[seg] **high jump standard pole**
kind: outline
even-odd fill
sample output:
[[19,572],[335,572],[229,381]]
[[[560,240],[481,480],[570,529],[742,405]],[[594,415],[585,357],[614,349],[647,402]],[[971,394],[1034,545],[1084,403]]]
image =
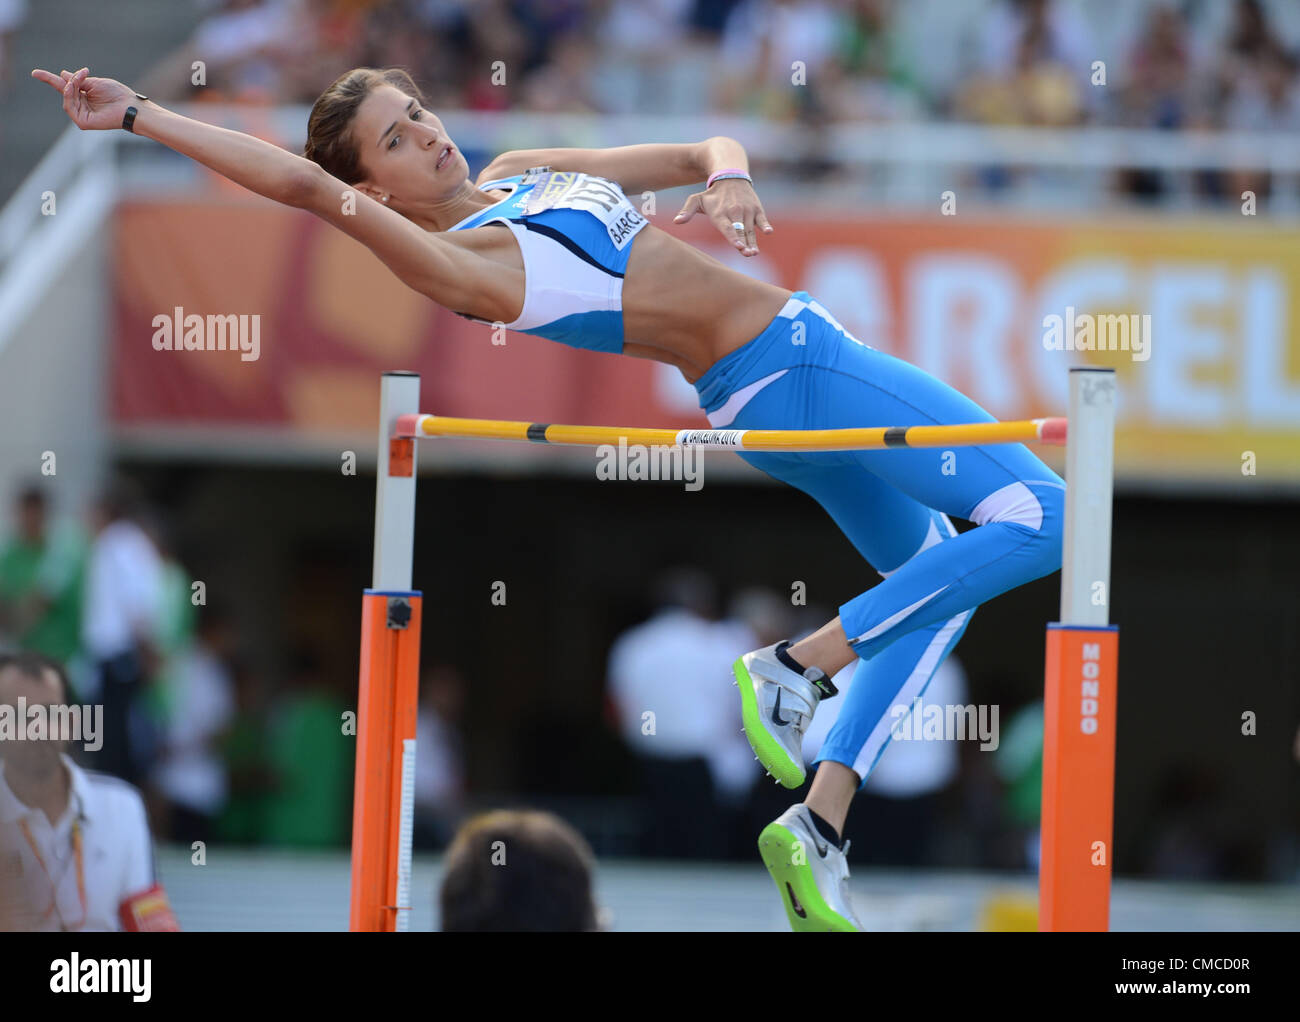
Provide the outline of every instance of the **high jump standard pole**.
[[442,419],[419,414],[419,375],[396,372],[383,374],[377,464],[373,586],[364,593],[352,858],[351,930],[400,931],[408,928],[411,837],[421,593],[411,589],[415,490],[415,436],[460,435],[550,443],[593,444],[621,434],[649,443],[690,444],[717,449],[847,449],[1011,442],[1067,443],[1067,490],[1060,622],[1047,625],[1039,929],[1043,930],[1103,930],[1108,929],[1113,805],[1118,627],[1108,624],[1115,384],[1114,369],[1086,367],[1070,370],[1068,433],[1060,419],[991,424],[787,433],[779,431],[649,430]]
[[398,416],[419,412],[419,375],[407,372],[388,372],[382,376],[376,486],[376,507],[372,587],[363,594],[351,871],[350,931],[405,931],[408,927],[410,903],[410,864],[422,593],[411,589],[416,477],[415,441],[394,435]]
[[1070,369],[1066,478],[1067,482],[1062,571],[1060,622],[1047,625],[1044,703],[1044,734],[1039,885],[1039,930],[1044,931],[1103,931],[1108,929],[1111,876],[1117,684],[1118,627],[1109,623],[1114,430],[1116,387],[1114,369],[1087,367]]

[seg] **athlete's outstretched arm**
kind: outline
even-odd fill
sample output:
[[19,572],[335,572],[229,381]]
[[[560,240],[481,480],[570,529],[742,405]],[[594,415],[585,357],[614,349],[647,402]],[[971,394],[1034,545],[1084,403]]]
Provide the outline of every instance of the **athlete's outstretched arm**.
[[599,149],[577,148],[548,148],[510,151],[497,156],[479,176],[479,182],[514,175],[536,166],[548,166],[557,171],[579,171],[617,182],[628,195],[645,190],[655,190],[703,183],[713,171],[728,168],[748,168],[744,149],[734,140],[719,136],[698,143],[676,144],[642,144]]
[[[729,169],[748,170],[748,157],[740,143],[726,136],[716,136],[694,144],[645,144],[599,149],[565,148],[520,150],[500,154],[478,176],[478,183],[514,175],[536,166],[548,166],[557,171],[579,171],[617,182],[635,203],[637,192],[705,183],[714,172]],[[773,230],[752,187],[742,180],[726,180],[689,197],[674,222],[685,223],[697,213],[705,213],[726,239],[745,255],[757,255],[756,232],[768,233]],[[735,231],[733,223],[744,223],[744,232]]]
[[85,69],[56,76],[46,71],[33,71],[33,76],[61,92],[65,112],[83,130],[119,129],[128,105],[139,107],[133,130],[192,158],[234,182],[277,202],[311,211],[366,245],[408,286],[452,310],[507,322],[515,319],[524,288],[508,271],[473,253],[453,246],[324,171],[315,163],[255,137],[201,122],[137,99],[131,89],[116,80],[90,77]]

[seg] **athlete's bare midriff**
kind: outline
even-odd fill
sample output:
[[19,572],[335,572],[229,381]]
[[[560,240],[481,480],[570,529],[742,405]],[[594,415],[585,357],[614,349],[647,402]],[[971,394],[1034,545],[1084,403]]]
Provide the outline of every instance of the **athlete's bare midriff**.
[[[714,363],[764,330],[789,298],[791,291],[737,273],[699,250],[649,224],[635,237],[625,274],[622,298],[626,355],[657,360],[678,367],[689,382],[697,379]],[[517,302],[509,313],[487,314],[494,310],[463,309],[457,311],[512,323],[521,312],[524,298],[524,272],[522,256],[511,232],[498,224],[438,235],[444,240],[482,256],[518,274]]]

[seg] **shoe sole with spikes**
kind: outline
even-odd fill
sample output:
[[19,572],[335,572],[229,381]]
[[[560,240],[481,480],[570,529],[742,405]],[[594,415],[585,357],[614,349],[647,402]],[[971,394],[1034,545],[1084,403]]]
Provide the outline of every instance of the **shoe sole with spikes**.
[[756,683],[745,666],[742,658],[738,658],[733,665],[733,671],[742,702],[742,720],[745,734],[759,762],[778,784],[790,789],[798,788],[803,784],[806,774],[803,764],[794,761],[779,742],[768,731],[763,725],[755,688]]
[[780,823],[770,823],[760,833],[758,844],[760,855],[779,892],[792,930],[796,932],[860,932],[858,927],[830,908],[818,889],[811,867],[807,863],[806,850],[795,833]]

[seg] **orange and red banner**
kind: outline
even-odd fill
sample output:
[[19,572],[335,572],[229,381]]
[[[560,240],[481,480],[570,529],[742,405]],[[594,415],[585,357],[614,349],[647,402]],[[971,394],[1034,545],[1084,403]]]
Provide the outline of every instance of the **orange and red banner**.
[[[1120,478],[1240,487],[1300,481],[1300,251],[1295,232],[1240,217],[1211,220],[1018,221],[975,214],[935,218],[839,217],[771,210],[776,229],[754,261],[736,256],[707,224],[671,228],[666,206],[661,225],[741,270],[817,297],[861,341],[903,357],[961,389],[1001,420],[1065,414],[1068,365],[1090,363],[1116,366],[1120,384],[1115,465]],[[189,202],[131,201],[118,209],[115,242],[115,343],[111,405],[114,423],[137,435],[155,426],[264,427],[291,443],[322,429],[368,438],[376,422],[379,372],[399,368],[422,373],[424,410],[452,416],[643,426],[703,425],[692,390],[672,368],[583,351],[511,332],[494,340],[491,328],[458,318],[404,287],[362,246],[305,213],[257,201],[223,197]],[[182,335],[186,316],[227,318],[233,350],[186,350]]]

